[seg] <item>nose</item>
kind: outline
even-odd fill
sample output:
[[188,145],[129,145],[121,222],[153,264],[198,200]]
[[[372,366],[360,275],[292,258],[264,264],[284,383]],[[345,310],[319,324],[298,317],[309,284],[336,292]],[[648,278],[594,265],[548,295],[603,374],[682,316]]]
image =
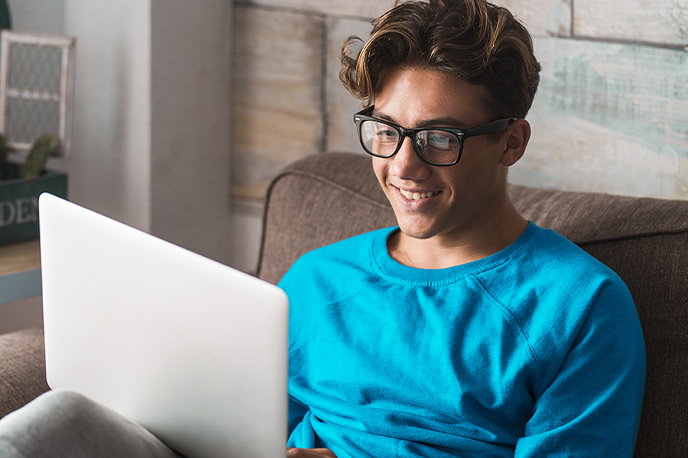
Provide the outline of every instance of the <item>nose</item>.
[[391,163],[389,169],[390,173],[399,178],[406,180],[417,181],[421,181],[427,178],[431,172],[431,166],[420,159],[414,148],[410,137],[405,137],[399,150],[394,156],[388,159]]

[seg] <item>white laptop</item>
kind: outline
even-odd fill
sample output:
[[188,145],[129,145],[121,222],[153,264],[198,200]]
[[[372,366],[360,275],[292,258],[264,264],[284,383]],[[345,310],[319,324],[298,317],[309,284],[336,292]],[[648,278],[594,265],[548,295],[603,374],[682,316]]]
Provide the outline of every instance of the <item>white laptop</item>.
[[83,394],[141,424],[174,449],[191,458],[220,457],[285,457],[287,436],[288,300],[282,289],[49,194],[42,194],[39,199],[40,233],[47,379],[51,388],[67,388]]

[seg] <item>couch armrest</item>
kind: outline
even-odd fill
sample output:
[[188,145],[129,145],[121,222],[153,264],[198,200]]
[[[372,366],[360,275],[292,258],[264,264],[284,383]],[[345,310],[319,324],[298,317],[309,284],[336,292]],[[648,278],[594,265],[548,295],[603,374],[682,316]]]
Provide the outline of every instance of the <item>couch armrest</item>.
[[39,395],[49,390],[46,380],[45,367],[44,340],[42,328],[32,328],[0,335],[0,418],[29,402]]

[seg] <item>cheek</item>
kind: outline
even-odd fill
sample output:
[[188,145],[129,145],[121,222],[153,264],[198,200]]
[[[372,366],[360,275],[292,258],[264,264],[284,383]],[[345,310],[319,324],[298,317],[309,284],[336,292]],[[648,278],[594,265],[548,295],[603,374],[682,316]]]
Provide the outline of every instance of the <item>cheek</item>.
[[[501,158],[501,154],[506,148],[504,140],[494,141],[489,138],[489,135],[484,135],[480,136],[472,137],[466,140],[466,146],[471,142],[469,151],[473,153],[471,156],[482,159],[487,164],[500,162]],[[466,153],[466,148],[464,148],[464,153]]]
[[372,162],[373,170],[377,178],[379,183],[384,186],[388,174],[387,170],[389,161],[386,159],[373,157]]
[[463,196],[482,192],[486,186],[495,180],[495,174],[499,166],[498,162],[492,160],[484,155],[488,151],[478,151],[476,150],[464,155],[460,161],[456,165],[436,171],[441,175],[442,181],[446,184],[452,194],[465,195]]
[[474,171],[471,173],[482,174],[490,174],[493,169],[499,168],[501,161],[501,151],[503,151],[501,142],[493,142],[487,139],[485,136],[467,138],[462,157],[458,164],[460,167],[462,164],[464,169],[468,169]]

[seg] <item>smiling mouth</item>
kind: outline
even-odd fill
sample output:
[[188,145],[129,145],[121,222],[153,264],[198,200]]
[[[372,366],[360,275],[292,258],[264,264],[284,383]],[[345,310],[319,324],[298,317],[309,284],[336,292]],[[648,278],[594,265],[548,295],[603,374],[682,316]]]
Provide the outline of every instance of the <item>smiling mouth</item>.
[[417,192],[411,192],[400,189],[399,190],[400,192],[406,199],[411,200],[418,200],[425,199],[431,197],[437,193],[435,192],[425,192],[421,193]]

